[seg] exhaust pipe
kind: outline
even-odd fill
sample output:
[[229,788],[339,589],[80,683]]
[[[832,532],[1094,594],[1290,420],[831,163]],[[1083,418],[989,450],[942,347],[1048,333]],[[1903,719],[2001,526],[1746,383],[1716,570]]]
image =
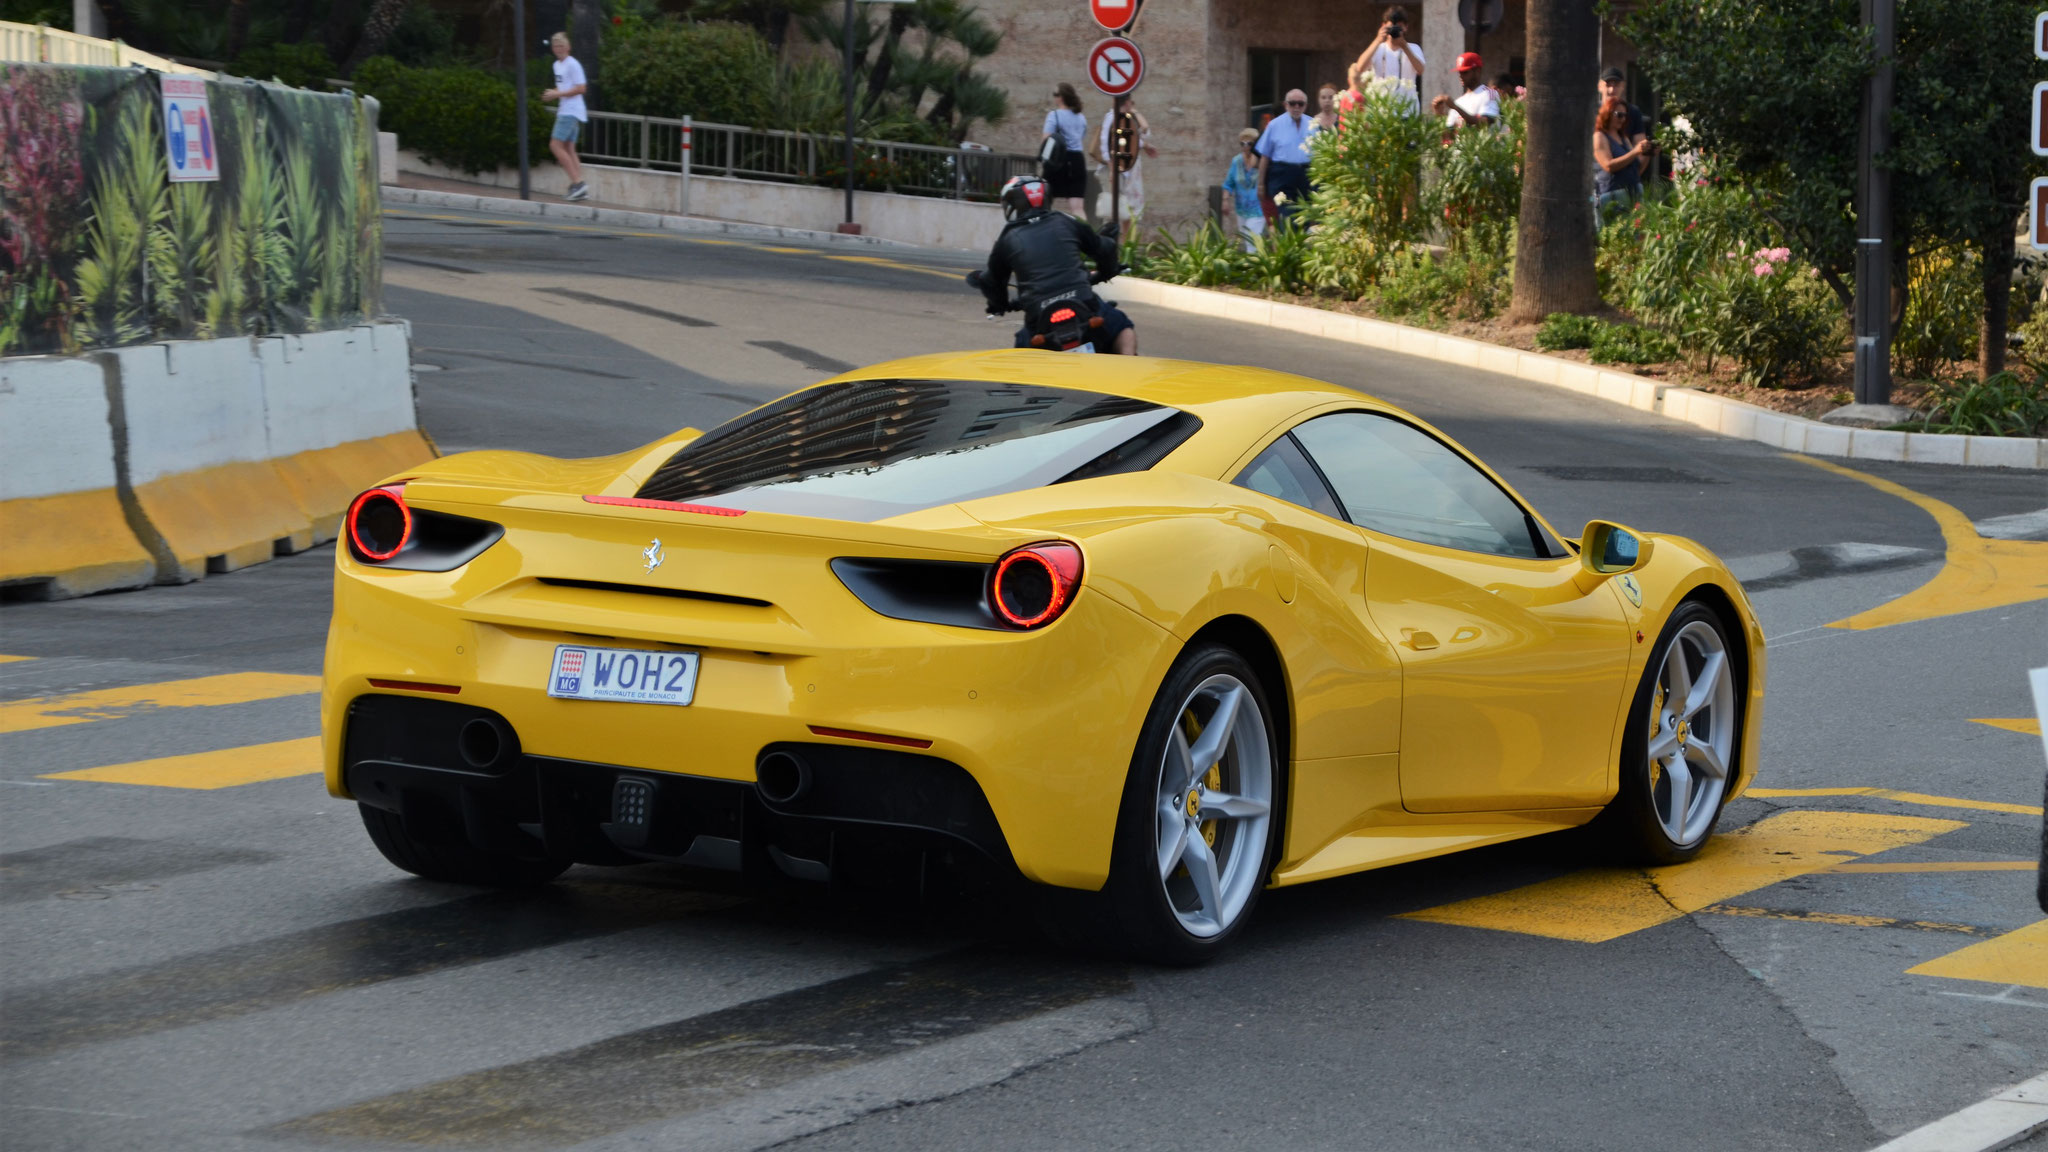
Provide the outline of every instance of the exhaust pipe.
[[762,798],[772,805],[783,805],[795,801],[807,792],[811,783],[811,771],[807,761],[790,751],[778,750],[763,754],[757,762],[757,789]]
[[481,717],[469,719],[459,730],[457,743],[459,755],[471,768],[481,771],[492,771],[502,766],[515,741],[501,722]]

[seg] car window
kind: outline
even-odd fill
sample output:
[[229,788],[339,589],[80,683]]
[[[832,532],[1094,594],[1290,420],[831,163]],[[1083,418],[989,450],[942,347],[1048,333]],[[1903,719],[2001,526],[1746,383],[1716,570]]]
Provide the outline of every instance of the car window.
[[1292,435],[1285,435],[1262,452],[1237,476],[1236,484],[1340,520],[1345,518],[1343,511]]
[[1372,413],[1346,412],[1315,418],[1296,428],[1293,433],[1334,490],[1349,520],[1363,527],[1413,541],[1497,555],[1537,558],[1553,555],[1534,520],[1494,482],[1437,439],[1400,420]]

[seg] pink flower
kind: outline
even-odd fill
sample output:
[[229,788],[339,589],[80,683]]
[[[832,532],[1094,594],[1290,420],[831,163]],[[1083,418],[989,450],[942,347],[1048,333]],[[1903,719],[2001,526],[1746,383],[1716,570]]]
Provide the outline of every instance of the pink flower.
[[1789,260],[1791,255],[1789,248],[1785,247],[1779,247],[1769,250],[1770,258],[1775,262],[1785,262]]
[[1526,87],[1517,85],[1514,90],[1515,96],[1519,98],[1525,96],[1527,91]]
[[1765,277],[1770,275],[1773,271],[1773,267],[1768,263],[1763,263],[1759,262],[1753,269],[1755,275],[1759,277]]

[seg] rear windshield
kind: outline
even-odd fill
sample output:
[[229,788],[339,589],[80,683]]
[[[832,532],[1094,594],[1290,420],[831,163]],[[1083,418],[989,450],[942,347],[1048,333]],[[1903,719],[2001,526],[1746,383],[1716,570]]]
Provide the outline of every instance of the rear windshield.
[[937,506],[1095,476],[1148,469],[1201,426],[1195,417],[1176,409],[1134,399],[1072,389],[967,381],[871,380],[830,385],[797,394],[715,429],[680,450],[647,479],[639,497],[855,521],[873,521]]

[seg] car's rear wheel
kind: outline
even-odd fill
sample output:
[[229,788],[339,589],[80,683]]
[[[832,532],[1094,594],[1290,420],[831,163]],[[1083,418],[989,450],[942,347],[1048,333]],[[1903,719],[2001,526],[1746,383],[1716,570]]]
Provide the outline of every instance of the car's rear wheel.
[[569,867],[569,861],[550,859],[527,859],[507,854],[481,851],[472,846],[423,841],[407,832],[400,815],[364,804],[357,805],[370,838],[385,858],[397,867],[427,879],[477,886],[507,888],[533,887],[551,881]]
[[1667,622],[1634,699],[1622,747],[1620,791],[1602,818],[1614,847],[1629,859],[1658,864],[1683,862],[1698,854],[1713,832],[1736,770],[1741,740],[1737,656],[1717,615],[1702,603],[1687,602]]
[[1167,676],[1147,718],[1127,780],[1107,893],[1113,921],[1131,952],[1157,962],[1193,965],[1214,956],[1247,923],[1270,874],[1284,782],[1270,710],[1257,674],[1239,654],[1220,645],[1204,644],[1184,653]]

